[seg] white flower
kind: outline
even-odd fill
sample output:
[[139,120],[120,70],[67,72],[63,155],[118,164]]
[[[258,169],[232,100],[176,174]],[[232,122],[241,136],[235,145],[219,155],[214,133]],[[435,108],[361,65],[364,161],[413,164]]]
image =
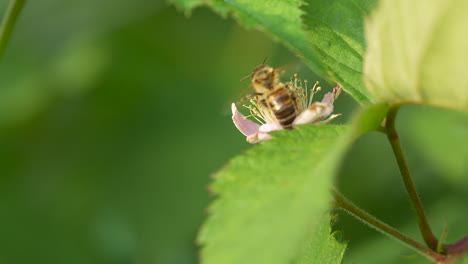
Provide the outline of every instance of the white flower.
[[[342,114],[331,115],[334,109],[333,104],[343,88],[339,85],[332,90],[334,91],[325,94],[321,102],[312,102],[312,98],[315,93],[320,90],[320,87],[316,87],[317,83],[311,90],[310,96],[307,96],[307,90],[298,85],[296,80],[287,85],[292,93],[296,95],[296,100],[297,116],[293,122],[293,126],[305,124],[327,123]],[[249,109],[252,117],[261,124],[254,122],[241,114],[234,103],[232,103],[232,117],[234,124],[240,132],[246,136],[249,143],[258,143],[272,138],[268,133],[272,131],[283,130],[282,126],[278,122],[270,109],[257,101],[257,98],[252,98],[249,105],[243,105]]]

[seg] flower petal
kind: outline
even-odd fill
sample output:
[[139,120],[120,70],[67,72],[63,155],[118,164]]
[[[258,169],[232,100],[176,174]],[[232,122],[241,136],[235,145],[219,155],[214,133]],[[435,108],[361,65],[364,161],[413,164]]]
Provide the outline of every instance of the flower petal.
[[[310,124],[318,122],[325,119],[333,113],[334,108],[333,104],[336,98],[338,97],[342,90],[342,87],[339,85],[333,89],[333,92],[326,93],[323,98],[321,102],[315,102],[307,109],[297,116],[292,125]],[[334,117],[328,121],[330,121],[340,115],[334,116]]]
[[273,138],[267,133],[255,133],[254,135],[248,136],[247,137],[247,142],[252,143],[250,144],[254,144]]
[[325,104],[333,104],[334,102],[338,97],[342,91],[342,86],[338,84],[338,86],[334,88],[333,87],[333,91],[325,94],[321,102]]
[[309,108],[304,111],[298,116],[296,118],[293,123],[293,125],[309,124],[317,122],[322,120],[332,113],[333,111],[333,105],[331,104],[324,104],[320,102],[314,102]]
[[321,102],[323,104],[325,104],[330,105],[334,103],[335,98],[334,93],[330,92],[329,92],[325,94]]
[[254,144],[257,143],[267,140],[272,138],[268,133],[272,131],[283,130],[283,129],[280,124],[274,123],[268,123],[261,125],[258,132],[254,134],[247,137],[247,142]]
[[280,124],[276,123],[268,123],[261,125],[259,129],[259,132],[267,133],[272,131],[283,130],[283,129]]
[[231,106],[232,110],[232,119],[234,123],[234,124],[239,131],[246,136],[250,136],[255,134],[259,131],[260,125],[252,121],[245,118],[237,109],[236,105],[233,102]]

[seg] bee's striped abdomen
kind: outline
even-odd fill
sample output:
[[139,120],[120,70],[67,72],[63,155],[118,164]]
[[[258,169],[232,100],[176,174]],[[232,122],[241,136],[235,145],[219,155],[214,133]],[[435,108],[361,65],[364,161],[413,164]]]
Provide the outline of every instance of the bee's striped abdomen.
[[281,126],[285,129],[292,129],[292,124],[296,116],[296,107],[292,98],[287,89],[282,85],[276,88],[269,93],[267,97],[267,103],[269,107],[275,116]]

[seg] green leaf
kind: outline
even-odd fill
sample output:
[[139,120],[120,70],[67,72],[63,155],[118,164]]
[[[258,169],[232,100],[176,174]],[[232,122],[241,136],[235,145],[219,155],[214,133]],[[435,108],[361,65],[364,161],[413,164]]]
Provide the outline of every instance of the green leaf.
[[327,263],[341,263],[346,249],[346,244],[337,242],[342,238],[335,238],[341,234],[337,232],[333,233],[335,234],[330,235],[331,232],[329,214],[326,214],[326,221],[320,221],[320,224],[310,233],[310,237],[309,241],[322,241],[322,244],[314,243],[307,243],[305,248],[298,256],[300,257],[293,263],[298,264],[309,264],[313,263],[320,264]]
[[[307,242],[308,232],[316,232],[324,223],[315,220],[328,209],[329,197],[328,191],[331,187],[331,175],[335,174],[337,168],[336,164],[344,149],[344,145],[336,143],[349,130],[347,126],[330,125],[319,127],[308,126],[292,131],[282,131],[274,134],[275,139],[266,142],[233,159],[226,168],[217,174],[211,189],[220,196],[210,207],[210,216],[200,234],[199,241],[203,245],[202,254],[203,263],[259,263],[286,263],[293,260],[300,249]],[[314,241],[318,244],[326,243],[327,239],[323,241]],[[322,218],[326,223],[330,222]]]
[[307,14],[304,18],[308,33],[308,40],[326,69],[333,79],[342,84],[346,91],[352,95],[359,103],[364,104],[370,103],[371,99],[363,84],[362,77],[362,62],[365,49],[364,28],[364,17],[368,15],[377,2],[376,0],[357,0],[353,1],[333,0],[328,1],[314,0],[309,0],[304,8]]
[[[387,105],[376,105],[357,115],[351,126],[337,125],[315,126],[302,126],[292,131],[281,131],[272,134],[275,138],[251,149],[244,154],[236,157],[221,171],[217,174],[211,189],[218,197],[210,207],[210,215],[199,235],[199,241],[202,246],[202,263],[255,263],[260,264],[288,263],[295,260],[301,263],[340,263],[345,245],[338,244],[325,226],[329,225],[329,218],[323,216],[329,208],[330,200],[329,191],[345,152],[355,139],[363,133],[378,129],[388,109]],[[306,248],[321,248],[326,251],[317,255],[313,252],[308,252]]]
[[465,32],[468,21],[468,1],[462,0],[439,0],[435,1],[413,0],[382,0],[379,6],[366,23],[366,32],[368,47],[364,67],[365,83],[371,94],[380,100],[392,103],[420,103],[468,111],[468,79],[466,75],[468,71],[468,36]]
[[[230,0],[224,1],[213,0],[205,2],[224,17],[230,12],[244,26],[258,28],[284,44],[293,52],[300,55],[305,62],[314,70],[324,75],[330,74],[333,80],[342,84],[345,90],[350,93],[360,104],[368,104],[371,100],[362,82],[362,57],[365,48],[363,27],[364,19],[377,0],[359,0],[351,2],[342,0],[326,1],[310,0],[302,10],[303,1],[299,0],[286,1],[280,0],[260,0],[256,1],[244,0]],[[187,7],[198,5],[204,1],[190,0],[173,0],[178,6]],[[308,31],[304,25],[303,16],[309,27]]]

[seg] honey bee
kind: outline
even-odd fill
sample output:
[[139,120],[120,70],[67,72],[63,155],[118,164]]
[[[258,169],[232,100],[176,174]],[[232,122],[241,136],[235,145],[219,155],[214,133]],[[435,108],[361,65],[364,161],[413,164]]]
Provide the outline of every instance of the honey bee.
[[248,95],[248,97],[256,97],[258,107],[264,116],[269,114],[265,113],[268,112],[265,108],[269,109],[278,123],[285,129],[291,129],[293,128],[292,124],[297,115],[296,93],[290,88],[291,83],[287,83],[285,84],[280,81],[279,72],[272,67],[262,64],[254,69],[250,76],[252,85],[256,93]]

